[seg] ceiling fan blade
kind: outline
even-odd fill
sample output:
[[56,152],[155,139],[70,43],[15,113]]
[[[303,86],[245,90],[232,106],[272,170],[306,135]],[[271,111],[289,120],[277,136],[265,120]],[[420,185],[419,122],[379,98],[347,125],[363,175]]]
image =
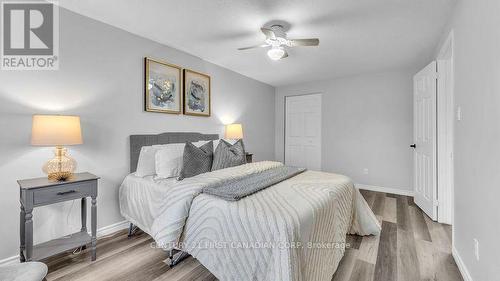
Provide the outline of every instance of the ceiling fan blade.
[[250,46],[248,47],[238,48],[238,50],[244,50],[256,48],[261,48],[271,46],[267,44],[260,44],[258,45]]
[[271,39],[275,39],[276,37],[276,36],[273,30],[266,28],[261,28],[261,30],[266,36],[266,38]]
[[318,46],[319,44],[319,39],[315,38],[310,38],[312,39],[290,39],[288,40],[291,47],[300,46]]

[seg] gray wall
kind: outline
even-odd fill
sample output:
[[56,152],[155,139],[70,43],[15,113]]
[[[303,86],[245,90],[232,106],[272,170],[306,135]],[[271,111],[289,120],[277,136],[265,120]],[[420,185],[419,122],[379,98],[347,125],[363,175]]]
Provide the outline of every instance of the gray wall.
[[[500,0],[486,0],[482,1],[459,1],[449,26],[443,34],[443,42],[450,30],[454,29],[455,45],[455,105],[462,108],[462,121],[455,121],[455,184],[454,197],[455,201],[454,216],[454,247],[475,281],[491,281],[500,279],[500,261],[498,257],[500,250],[498,239],[500,232],[500,213],[499,209],[500,187],[500,45],[500,18],[497,14],[500,10]],[[479,240],[480,261],[474,257],[474,237]]]
[[[412,76],[416,72],[410,69],[386,73],[369,74],[282,87],[276,88],[276,159],[283,160],[284,148],[283,124],[284,114],[284,97],[290,95],[317,93],[323,93],[322,106],[322,170],[344,174],[350,177],[357,183],[407,190],[412,190],[412,152],[409,146],[413,139]],[[364,174],[364,168],[368,168],[368,174]]]
[[[118,187],[128,171],[128,135],[140,133],[156,133],[168,131],[193,131],[223,134],[223,122],[243,122],[247,150],[252,151],[257,160],[274,159],[274,88],[180,51],[156,43],[62,9],[60,13],[60,71],[0,71],[0,223],[0,260],[18,254],[18,228],[19,206],[16,179],[42,176],[41,165],[52,156],[52,148],[30,147],[31,116],[35,113],[77,114],[81,115],[84,145],[70,147],[70,154],[77,159],[80,171],[89,171],[101,176],[98,203],[98,228],[124,220],[120,216],[118,204]],[[213,116],[209,118],[143,112],[143,59],[144,55],[160,59],[188,68],[210,74],[212,79],[212,102]],[[79,204],[66,203],[37,209],[34,213],[35,243],[79,230]]]

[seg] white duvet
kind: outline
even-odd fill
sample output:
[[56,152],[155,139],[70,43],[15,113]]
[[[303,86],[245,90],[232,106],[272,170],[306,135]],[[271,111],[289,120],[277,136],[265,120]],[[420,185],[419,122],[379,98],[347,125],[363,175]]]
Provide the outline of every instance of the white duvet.
[[282,165],[278,162],[263,161],[203,174],[177,182],[173,179],[158,181],[148,178],[138,178],[133,175],[127,176],[120,189],[120,203],[122,215],[152,236],[157,244],[167,249],[175,247],[186,251],[196,258],[220,280],[283,280],[331,280],[340,260],[343,256],[346,233],[355,233],[360,235],[377,234],[381,231],[378,221],[359,192],[348,177],[329,173],[308,171],[238,201],[226,201],[217,197],[199,193],[206,184],[270,169]]

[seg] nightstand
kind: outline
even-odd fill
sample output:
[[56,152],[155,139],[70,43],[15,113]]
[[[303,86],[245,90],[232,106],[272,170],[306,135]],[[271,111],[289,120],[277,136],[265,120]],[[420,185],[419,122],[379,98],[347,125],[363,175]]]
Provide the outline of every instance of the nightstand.
[[[91,244],[91,258],[93,262],[96,258],[96,243],[97,209],[96,201],[98,190],[98,181],[99,177],[89,173],[76,173],[69,181],[51,181],[46,178],[38,178],[19,180],[21,209],[20,212],[20,262],[27,261],[40,260],[56,254],[89,244]],[[36,245],[33,245],[33,225],[32,214],[33,208],[76,199],[81,199],[81,222],[82,226],[80,231],[73,234]],[[91,235],[88,235],[86,223],[87,218],[86,205],[87,205],[86,198],[91,196]]]
[[246,163],[252,163],[253,159],[253,155],[252,153],[248,153],[247,151],[246,156]]

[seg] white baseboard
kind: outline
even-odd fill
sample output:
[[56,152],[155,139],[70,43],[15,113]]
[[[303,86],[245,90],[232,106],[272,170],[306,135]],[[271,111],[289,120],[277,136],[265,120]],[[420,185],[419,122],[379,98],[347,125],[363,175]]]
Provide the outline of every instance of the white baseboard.
[[469,272],[459,254],[455,247],[452,247],[452,255],[462,276],[464,280],[465,281],[473,281],[473,280]]
[[[98,238],[104,236],[114,233],[120,230],[128,228],[129,224],[129,222],[125,220],[120,222],[116,223],[97,229],[97,236]],[[19,255],[16,255],[0,260],[0,265],[5,265],[19,262]]]
[[20,262],[19,261],[19,255],[14,256],[10,257],[0,260],[0,266],[2,265],[6,265],[16,263]]
[[104,236],[115,233],[116,232],[120,230],[125,229],[129,227],[129,222],[126,220],[123,221],[99,228],[97,231],[97,236],[98,238]]
[[414,193],[413,190],[402,189],[385,187],[369,185],[357,183],[355,186],[360,189],[373,191],[387,193],[401,195],[414,197]]

